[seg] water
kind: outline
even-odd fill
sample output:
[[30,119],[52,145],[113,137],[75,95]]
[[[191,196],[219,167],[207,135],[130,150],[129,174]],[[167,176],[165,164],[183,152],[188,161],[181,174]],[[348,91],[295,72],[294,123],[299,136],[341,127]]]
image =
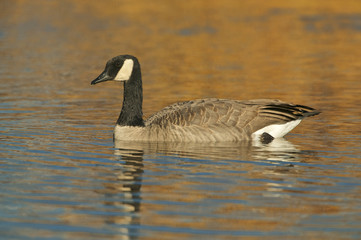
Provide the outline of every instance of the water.
[[[249,239],[359,239],[361,235],[361,163],[360,97],[361,55],[359,48],[361,37],[361,4],[357,1],[340,2],[306,1],[301,2],[279,1],[240,1],[211,1],[158,1],[93,1],[85,3],[70,1],[2,1],[0,21],[0,183],[0,236],[4,239],[238,239],[243,237]],[[308,105],[322,110],[322,114],[304,121],[288,136],[268,145],[236,144],[138,144],[112,141],[112,130],[121,106],[122,92],[120,84],[112,83],[90,86],[90,82],[102,71],[106,61],[113,56],[127,53],[137,56],[142,64],[145,117],[173,102],[206,97],[241,99],[272,98]]]

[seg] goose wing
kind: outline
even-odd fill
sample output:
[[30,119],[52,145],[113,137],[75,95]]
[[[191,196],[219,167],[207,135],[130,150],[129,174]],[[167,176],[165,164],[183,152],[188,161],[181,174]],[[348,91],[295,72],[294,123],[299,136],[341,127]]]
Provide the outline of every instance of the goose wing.
[[250,138],[251,134],[260,129],[273,124],[283,124],[291,121],[318,114],[319,112],[312,108],[306,106],[289,104],[278,100],[272,100],[264,99],[244,101],[217,99],[202,99],[177,103],[167,107],[149,117],[145,122],[145,126],[156,126],[162,129],[177,128],[183,131],[187,129],[195,134],[207,132],[211,135],[216,133],[222,135],[222,139],[228,134],[232,140],[238,140]]

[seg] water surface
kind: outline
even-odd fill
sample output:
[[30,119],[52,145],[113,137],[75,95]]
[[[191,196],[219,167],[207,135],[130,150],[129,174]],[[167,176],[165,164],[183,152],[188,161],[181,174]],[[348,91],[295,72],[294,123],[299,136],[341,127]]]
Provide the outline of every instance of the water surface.
[[[241,239],[359,239],[361,235],[361,146],[360,116],[361,74],[361,6],[360,2],[318,1],[239,1],[124,1],[79,2],[69,1],[17,1],[1,1],[0,42],[0,235],[5,239]],[[121,108],[122,92],[121,85],[113,82],[90,86],[90,82],[102,71],[106,61],[113,56],[126,53],[136,55],[142,63],[145,117],[174,102],[209,97],[240,99],[273,98],[308,105],[322,110],[322,114],[304,121],[287,137],[266,145],[246,143],[222,144],[177,144],[112,142],[112,130]]]

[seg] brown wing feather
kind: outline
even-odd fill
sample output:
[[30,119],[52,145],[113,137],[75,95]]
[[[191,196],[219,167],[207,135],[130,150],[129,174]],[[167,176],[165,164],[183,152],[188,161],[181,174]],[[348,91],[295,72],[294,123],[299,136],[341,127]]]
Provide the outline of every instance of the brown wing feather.
[[207,126],[215,124],[222,124],[227,125],[234,121],[235,115],[232,108],[235,101],[231,100],[211,99],[199,99],[201,100],[196,100],[178,103],[169,106],[156,113],[149,117],[146,121],[146,125],[150,125],[155,124],[166,127],[167,125],[172,124],[181,126],[198,125]]
[[289,104],[278,100],[261,99],[245,101],[218,99],[202,99],[177,103],[169,106],[154,114],[146,120],[145,125],[150,126],[155,125],[163,129],[176,127],[178,129],[189,129],[194,133],[200,134],[205,131],[210,134],[215,133],[225,135],[240,135],[240,138],[246,138],[250,137],[252,133],[266,126],[274,124],[281,124],[301,118],[318,114],[319,112],[312,108],[306,106]]

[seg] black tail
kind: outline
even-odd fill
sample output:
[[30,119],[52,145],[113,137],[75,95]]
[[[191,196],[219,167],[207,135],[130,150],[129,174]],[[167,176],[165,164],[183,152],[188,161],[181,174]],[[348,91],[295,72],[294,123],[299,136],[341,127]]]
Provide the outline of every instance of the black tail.
[[282,103],[283,104],[270,104],[263,107],[262,107],[261,111],[261,115],[266,115],[269,117],[275,118],[286,121],[290,121],[312,116],[319,114],[321,111],[315,109],[307,106],[301,105],[286,104]]
[[307,106],[301,105],[297,105],[294,107],[296,107],[301,111],[302,111],[303,118],[304,117],[309,117],[317,115],[321,113],[321,111],[315,109]]

